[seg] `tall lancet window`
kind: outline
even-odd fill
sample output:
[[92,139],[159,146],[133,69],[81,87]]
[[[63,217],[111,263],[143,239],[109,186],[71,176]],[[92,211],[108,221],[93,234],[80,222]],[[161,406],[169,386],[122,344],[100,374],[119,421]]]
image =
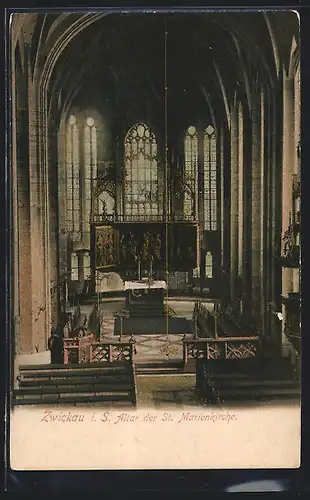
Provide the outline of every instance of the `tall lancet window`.
[[214,128],[210,125],[204,130],[204,230],[217,230],[217,172],[216,137]]
[[80,173],[79,150],[79,134],[76,117],[72,115],[68,118],[67,126],[66,149],[66,215],[67,231],[74,234],[76,237],[80,232],[80,223],[81,219],[80,206]]
[[84,230],[85,232],[89,231],[90,216],[92,208],[92,194],[95,190],[95,185],[97,177],[97,133],[94,119],[91,116],[85,119],[84,130],[84,202]]
[[125,182],[124,191],[125,215],[138,217],[143,216],[159,216],[158,172],[157,145],[155,136],[146,125],[142,123],[138,123],[131,128],[126,134],[124,146],[125,150],[124,160],[125,166]]
[[190,126],[187,130],[184,142],[184,179],[185,183],[183,211],[185,216],[194,217],[195,219],[198,208],[198,137],[196,129],[194,126]]

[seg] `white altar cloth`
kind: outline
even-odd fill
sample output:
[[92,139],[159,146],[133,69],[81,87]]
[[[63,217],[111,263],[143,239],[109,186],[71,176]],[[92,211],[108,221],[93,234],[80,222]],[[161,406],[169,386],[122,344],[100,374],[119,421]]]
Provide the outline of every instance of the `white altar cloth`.
[[163,281],[151,281],[147,280],[135,281],[125,281],[125,290],[126,290],[135,289],[133,290],[142,289],[165,289],[167,288],[166,281],[162,280]]

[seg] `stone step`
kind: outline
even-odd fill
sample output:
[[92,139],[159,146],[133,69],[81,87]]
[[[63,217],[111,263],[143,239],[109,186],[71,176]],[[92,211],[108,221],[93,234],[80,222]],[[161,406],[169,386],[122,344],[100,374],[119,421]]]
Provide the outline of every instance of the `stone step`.
[[129,403],[131,405],[135,405],[135,403],[132,395],[127,393],[121,394],[109,393],[97,394],[93,392],[91,393],[82,394],[78,393],[59,396],[57,395],[49,395],[45,396],[39,395],[35,396],[33,395],[24,397],[26,395],[13,397],[14,405],[20,405],[55,404],[57,405],[62,404],[66,404],[91,403],[109,403],[114,405],[118,403],[122,406],[126,403]]
[[166,374],[164,375],[178,374],[183,375],[186,373],[190,373],[195,374],[195,365],[190,364],[184,365],[182,361],[177,360],[175,361],[168,360],[166,361],[160,361],[149,363],[137,363],[135,366],[135,372],[138,374],[157,375]]
[[268,387],[289,388],[294,388],[298,390],[300,386],[296,381],[292,380],[253,380],[252,378],[235,380],[221,380],[213,378],[214,383],[216,388],[220,390],[225,390],[243,388],[257,388],[264,387]]
[[157,367],[143,368],[138,367],[136,368],[136,372],[139,376],[139,374],[146,374],[151,375],[151,374],[155,375],[164,374],[162,375],[177,374],[184,373],[184,371],[177,368],[173,368],[169,367],[161,368]]
[[257,388],[252,388],[236,388],[223,390],[219,389],[219,399],[222,401],[226,401],[229,399],[233,400],[240,399],[254,399],[264,397],[269,397],[278,398],[289,397],[300,398],[300,391],[296,388],[265,387]]
[[[29,379],[38,378],[47,378],[49,379],[57,377],[60,378],[71,377],[92,376],[105,375],[128,374],[132,373],[132,367],[130,363],[128,363],[128,366],[124,365],[120,366],[114,366],[114,363],[106,363],[106,367],[87,368],[81,367],[84,365],[75,365],[80,368],[64,368],[71,365],[63,365],[63,368],[58,368],[58,369],[53,368],[41,370],[40,369],[24,370],[20,368],[20,374],[19,376],[20,380],[31,378]],[[93,365],[97,365],[97,363],[93,363]]]
[[[75,369],[82,369],[84,370],[93,369],[91,370],[104,368],[112,364],[107,362],[101,362],[95,363],[91,363],[75,364],[65,365],[67,364],[54,364],[48,363],[50,364],[30,365],[20,365],[19,368],[22,371],[34,371],[55,370],[64,369],[73,371]],[[113,365],[115,368],[124,366],[124,361],[113,361]]]
[[71,385],[94,384],[115,384],[124,382],[131,378],[131,374],[117,375],[111,374],[97,375],[93,376],[73,377],[68,376],[61,378],[53,376],[52,378],[42,378],[38,377],[28,378],[21,378],[20,383],[21,387],[35,387],[39,386],[46,387],[55,385],[59,386],[66,385],[70,382]]
[[59,386],[41,387],[24,387],[21,389],[15,391],[15,396],[19,397],[24,396],[31,395],[35,395],[56,394],[60,396],[63,394],[67,394],[71,393],[75,394],[88,393],[110,393],[118,395],[120,393],[126,393],[130,394],[133,390],[133,385],[129,382],[121,384],[84,384],[76,386],[71,385],[68,380],[68,384],[60,387]]

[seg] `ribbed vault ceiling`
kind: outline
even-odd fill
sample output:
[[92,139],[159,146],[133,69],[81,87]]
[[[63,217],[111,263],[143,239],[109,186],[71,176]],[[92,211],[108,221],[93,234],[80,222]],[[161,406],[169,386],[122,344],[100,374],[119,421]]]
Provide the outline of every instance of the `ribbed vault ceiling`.
[[[267,15],[263,13],[216,13],[202,14],[111,14],[107,15],[53,14],[39,15],[28,19],[28,28],[25,20],[22,26],[22,41],[31,39],[31,57],[33,74],[44,65],[48,53],[52,50],[58,38],[66,32],[69,41],[71,26],[88,16],[91,23],[69,42],[59,56],[54,67],[49,88],[51,97],[62,92],[64,103],[71,103],[75,100],[94,103],[99,97],[106,100],[115,114],[123,113],[127,109],[135,108],[138,114],[145,110],[149,113],[163,113],[166,77],[169,114],[174,119],[190,119],[190,115],[204,112],[209,103],[215,113],[224,113],[224,93],[230,103],[236,90],[245,98],[250,81],[259,72],[262,81],[271,87],[277,76],[275,54],[283,59],[283,64],[289,60],[293,36],[298,40],[298,17],[293,13],[268,12],[269,29],[266,21]],[[219,74],[222,82],[222,87],[219,81]],[[167,33],[165,46],[165,29]]]

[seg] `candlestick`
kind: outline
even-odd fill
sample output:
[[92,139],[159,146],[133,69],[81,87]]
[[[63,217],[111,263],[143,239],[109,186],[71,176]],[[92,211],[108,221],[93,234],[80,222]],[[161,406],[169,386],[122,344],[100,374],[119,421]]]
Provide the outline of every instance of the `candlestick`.
[[138,255],[138,281],[142,280],[141,279],[141,266],[140,255]]

